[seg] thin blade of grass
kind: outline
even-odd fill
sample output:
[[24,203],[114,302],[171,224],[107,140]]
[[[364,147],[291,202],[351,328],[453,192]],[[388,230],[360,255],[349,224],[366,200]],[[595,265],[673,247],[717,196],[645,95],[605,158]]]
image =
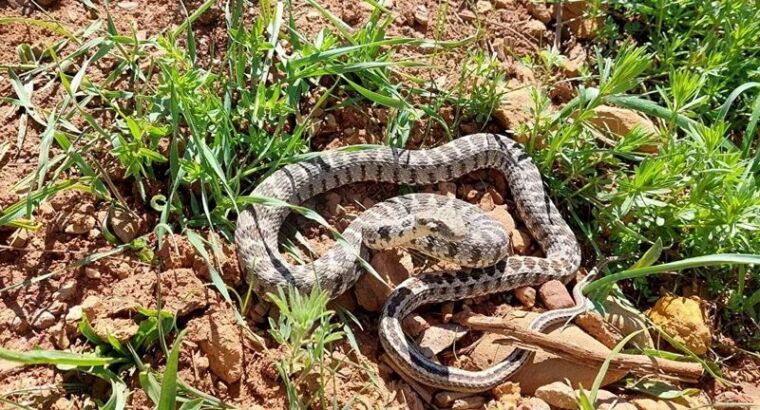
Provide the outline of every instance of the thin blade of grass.
[[175,410],[176,406],[177,390],[177,381],[178,363],[181,346],[182,341],[188,329],[184,329],[177,337],[173,345],[167,360],[166,369],[165,369],[161,384],[161,390],[157,410]]

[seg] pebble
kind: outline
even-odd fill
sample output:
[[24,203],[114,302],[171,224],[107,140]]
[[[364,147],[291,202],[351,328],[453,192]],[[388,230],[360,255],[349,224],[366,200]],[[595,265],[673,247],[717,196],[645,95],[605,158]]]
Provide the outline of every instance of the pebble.
[[486,0],[480,0],[475,4],[475,8],[478,13],[483,14],[490,12],[493,8],[493,6],[490,1]]
[[470,10],[467,9],[463,10],[459,13],[459,17],[464,21],[466,22],[470,22],[476,19],[476,15]]
[[427,8],[423,5],[418,5],[415,10],[414,15],[414,20],[419,24],[423,26],[427,26],[429,19],[429,13]]
[[98,279],[101,277],[101,273],[96,269],[91,267],[85,267],[84,270],[85,276],[90,279]]
[[502,206],[497,206],[488,214],[491,216],[502,224],[507,232],[511,232],[515,229],[516,225],[514,220],[510,213],[506,209],[506,207]]
[[516,409],[517,410],[551,410],[551,407],[546,402],[539,398],[535,397],[531,397],[522,401]]
[[568,308],[574,306],[575,304],[566,287],[563,283],[556,279],[547,282],[541,285],[538,291],[538,293],[545,306],[550,310]]
[[[406,251],[395,249],[389,249],[376,252],[371,259],[370,263],[377,273],[387,281],[394,287],[407,278],[411,276],[414,268],[413,262],[410,254]],[[354,288],[355,294],[358,304],[368,311],[373,312],[379,312],[391,291],[386,284],[381,282],[367,271],[357,282]]]
[[451,407],[452,410],[458,410],[477,409],[482,408],[486,401],[485,397],[479,396],[469,396],[454,401]]
[[67,322],[78,322],[82,317],[83,313],[82,306],[78,305],[75,306],[71,307],[70,307],[67,314],[66,313],[65,320]]
[[140,228],[142,224],[139,218],[137,218],[131,213],[123,209],[114,207],[109,210],[109,222],[114,234],[124,243],[130,243],[140,232]]
[[26,246],[30,238],[29,230],[24,229],[20,228],[16,230],[16,231],[12,233],[8,239],[8,245],[13,248],[22,248]]
[[46,310],[44,310],[37,315],[34,320],[33,325],[36,329],[41,330],[46,329],[54,325],[56,321],[56,317],[50,312]]
[[513,0],[494,0],[494,5],[496,9],[504,9],[508,8],[516,2]]
[[495,206],[495,202],[493,198],[490,193],[491,192],[486,192],[481,198],[479,203],[480,207],[483,211],[489,212],[493,210]]
[[416,337],[431,326],[423,317],[419,315],[413,314],[405,317],[402,321],[402,326],[405,333],[413,337]]
[[455,183],[451,182],[442,182],[438,183],[438,192],[443,195],[445,195],[452,198],[456,197],[457,187]]
[[687,298],[668,295],[660,298],[652,308],[647,312],[647,316],[664,331],[670,335],[679,342],[684,344],[691,351],[699,355],[705,354],[709,349],[712,337],[710,328],[705,321],[703,313],[701,300],[697,297]]
[[492,389],[492,394],[497,400],[500,404],[505,405],[509,408],[514,408],[521,399],[521,392],[520,385],[514,382],[508,381]]
[[473,393],[464,392],[442,391],[435,395],[433,400],[435,404],[441,407],[449,407],[457,400],[473,396]]
[[76,293],[76,282],[72,281],[63,284],[54,294],[54,298],[58,301],[66,301],[72,298]]
[[443,323],[445,324],[433,325],[423,331],[418,344],[420,352],[427,357],[431,358],[446,349],[467,334],[466,328],[452,323]]
[[510,233],[512,249],[515,254],[522,255],[526,255],[531,245],[531,239],[530,235],[522,230],[518,229],[513,229]]
[[529,309],[535,307],[536,297],[536,292],[535,288],[528,286],[517,288],[514,291],[515,296],[521,303],[524,307]]

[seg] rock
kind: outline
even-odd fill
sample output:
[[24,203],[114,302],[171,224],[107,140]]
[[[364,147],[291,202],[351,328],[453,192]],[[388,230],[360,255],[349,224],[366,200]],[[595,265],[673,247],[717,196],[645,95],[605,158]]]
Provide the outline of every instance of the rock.
[[486,400],[483,396],[469,396],[454,401],[451,407],[452,410],[480,409],[485,404]]
[[58,301],[64,302],[70,300],[76,293],[76,282],[72,281],[69,281],[60,286],[58,290],[54,294],[54,298]]
[[463,21],[468,22],[474,21],[476,18],[476,16],[471,10],[467,9],[463,9],[459,14],[459,16]]
[[[410,276],[414,268],[411,256],[408,252],[396,249],[382,250],[375,253],[370,262],[372,266],[381,277],[393,285],[397,285]],[[380,311],[386,299],[391,292],[387,285],[381,282],[370,273],[365,273],[357,282],[354,291],[358,304],[370,312],[376,312]]]
[[[567,384],[561,381],[557,381],[537,388],[534,395],[552,406],[562,409],[572,410],[578,408],[578,398],[580,395],[579,391],[574,389]],[[608,391],[599,389],[597,392],[596,405],[599,410],[606,405],[610,409],[613,404],[616,409],[621,401],[616,395]],[[619,407],[623,409],[629,410],[624,407]]]
[[591,335],[607,347],[611,349],[613,348],[622,340],[623,336],[618,332],[608,323],[604,319],[600,314],[594,311],[595,312],[586,312],[575,317],[575,324]]
[[33,320],[33,326],[38,330],[43,330],[48,328],[52,326],[56,323],[56,317],[50,312],[46,310],[42,310],[44,311],[39,312]]
[[485,14],[493,10],[493,6],[490,1],[486,0],[480,0],[476,2],[475,7],[475,11],[480,14]]
[[575,77],[580,75],[582,67],[584,66],[587,58],[587,54],[585,50],[581,44],[577,44],[569,50],[567,54],[567,59],[565,59],[563,67],[565,75],[568,77]]
[[30,238],[30,234],[28,230],[21,228],[19,228],[11,234],[7,241],[8,245],[12,248],[22,248],[26,246]]
[[522,400],[516,410],[551,410],[551,407],[544,401],[539,398],[535,397],[531,397],[523,401]]
[[531,245],[531,238],[529,234],[519,229],[513,229],[510,233],[511,243],[512,249],[514,253],[520,255],[526,255]]
[[431,358],[446,349],[467,334],[467,329],[461,326],[451,323],[445,323],[430,326],[422,332],[418,343],[419,349],[426,357]]
[[564,23],[575,36],[580,39],[591,39],[595,37],[596,33],[599,29],[603,25],[604,21],[602,17],[592,17],[585,15],[591,12],[588,1],[584,0],[578,1],[570,1],[562,3],[562,19]]
[[[648,135],[657,135],[657,129],[654,123],[634,110],[602,105],[594,109],[594,116],[588,121],[600,130],[607,130],[614,135],[619,136],[625,136],[633,130],[638,129]],[[642,152],[658,152],[658,147],[652,144],[639,147]]]
[[494,205],[504,205],[504,201],[502,195],[492,188],[488,188],[487,192],[491,197],[493,201]]
[[536,298],[536,292],[535,288],[528,286],[524,287],[521,287],[514,290],[515,297],[519,300],[524,307],[529,309],[535,306]]
[[575,409],[577,406],[575,391],[572,387],[561,381],[557,381],[540,387],[535,391],[535,396],[552,406],[562,409]]
[[549,97],[554,100],[561,102],[567,102],[574,98],[576,94],[576,90],[570,82],[566,80],[562,80],[554,83],[551,88],[549,92]]
[[413,337],[419,336],[422,332],[431,327],[431,325],[421,316],[414,314],[405,317],[402,321],[402,327],[405,333]]
[[240,380],[243,372],[243,346],[239,331],[236,324],[234,314],[227,305],[218,305],[206,312],[203,316],[188,321],[188,338],[199,344],[209,361],[209,367],[214,374],[226,383],[231,384]]
[[83,312],[82,307],[83,306],[77,305],[70,308],[64,319],[67,322],[78,322],[82,317]]
[[434,403],[439,406],[448,408],[457,400],[473,396],[473,393],[465,392],[442,391],[434,395]]
[[697,298],[686,298],[667,295],[660,298],[652,308],[647,312],[647,316],[664,331],[670,335],[679,342],[684,344],[689,350],[699,355],[705,354],[710,347],[711,339],[711,331],[704,318],[700,302]]
[[161,282],[161,293],[163,304],[162,309],[167,310],[173,313],[179,318],[183,317],[196,310],[204,308],[208,305],[209,296],[206,288],[203,283],[195,274],[192,269],[176,269],[165,271],[160,274]]
[[565,285],[561,282],[557,280],[551,280],[541,285],[538,292],[545,306],[551,310],[567,308],[575,306],[575,302],[568,291]]
[[58,224],[60,231],[69,234],[79,235],[86,234],[92,229],[93,229],[96,223],[94,216],[87,214],[76,212],[67,212],[60,215],[62,216],[58,218]]
[[143,226],[146,224],[142,220],[126,210],[114,207],[109,210],[109,224],[114,234],[124,243],[131,242],[134,238],[143,233]]
[[[582,366],[539,350],[530,361],[517,373],[509,380],[520,385],[523,394],[530,395],[539,387],[557,381],[563,381],[568,380],[575,387],[592,385],[600,368]],[[497,334],[487,333],[475,346],[469,355],[475,369],[485,369],[505,359],[514,349],[509,338]],[[609,354],[609,349],[574,325],[559,326],[548,333],[554,336],[562,338],[572,343],[596,350],[603,354]],[[539,314],[520,310],[514,310],[507,313],[504,317],[509,321],[525,326]],[[625,376],[626,372],[609,370],[606,374],[602,386],[618,381]]]
[[529,122],[533,119],[528,109],[533,105],[530,88],[526,87],[511,91],[503,95],[500,106],[494,110],[493,115],[500,126],[506,129],[514,129],[521,125]]
[[419,5],[415,8],[414,15],[414,21],[423,26],[427,26],[429,21],[429,12],[427,8],[423,5]]
[[484,211],[489,212],[493,210],[495,206],[495,202],[492,196],[491,196],[490,192],[486,192],[481,198],[479,204],[480,208]]
[[521,398],[521,392],[520,385],[510,381],[511,382],[506,382],[492,389],[492,393],[498,402],[502,407],[511,408],[516,407]]
[[516,224],[511,214],[507,211],[505,206],[497,206],[488,214],[492,217],[501,223],[504,227],[507,232],[511,232],[516,229]]
[[547,5],[542,2],[531,0],[526,2],[526,6],[529,14],[540,22],[545,24],[549,23],[552,19],[552,11]]
[[606,402],[602,403],[597,402],[597,410],[637,410],[637,407],[633,404],[627,401],[618,398],[615,400],[609,403]]
[[494,5],[496,9],[505,9],[510,7],[515,4],[515,0],[494,0]]
[[523,25],[523,31],[529,35],[535,38],[539,38],[539,39],[543,37],[546,31],[546,26],[541,21],[535,20],[527,20]]
[[86,267],[85,266],[84,271],[85,276],[89,279],[98,279],[102,276],[101,275],[100,271],[92,267]]

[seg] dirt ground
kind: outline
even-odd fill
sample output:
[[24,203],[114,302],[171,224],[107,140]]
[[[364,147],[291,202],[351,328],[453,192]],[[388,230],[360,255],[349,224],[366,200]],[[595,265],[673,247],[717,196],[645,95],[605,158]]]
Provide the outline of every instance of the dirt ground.
[[[235,325],[234,315],[209,283],[208,267],[181,237],[157,255],[162,267],[143,260],[137,251],[123,252],[82,267],[70,267],[73,262],[89,254],[107,251],[113,248],[102,236],[100,223],[109,209],[107,204],[85,193],[67,192],[42,205],[35,215],[42,224],[41,229],[21,238],[8,229],[0,231],[0,289],[29,281],[27,285],[0,293],[0,346],[18,351],[31,348],[87,350],[91,346],[76,332],[80,316],[86,313],[96,331],[127,338],[135,329],[134,306],[156,307],[156,289],[160,288],[165,307],[178,313],[180,326],[189,328],[180,359],[180,378],[190,385],[242,408],[286,408],[286,396],[273,362],[279,353],[254,314],[246,319],[253,330],[267,339],[270,351],[263,351]],[[512,88],[570,77],[570,73],[535,73],[519,63],[520,56],[531,55],[555,42],[549,9],[520,0],[494,1],[490,11],[472,13],[470,1],[398,0],[388,6],[394,14],[390,35],[458,40],[480,33],[471,45],[500,56]],[[422,408],[421,396],[395,375],[381,359],[375,325],[379,303],[377,285],[362,279],[356,288],[336,301],[356,313],[364,329],[354,328],[362,354],[354,354],[346,342],[337,348],[332,361],[346,355],[381,375],[379,386],[352,368],[340,370],[340,382],[332,393],[343,398],[359,396],[372,408]],[[47,367],[19,366],[0,361],[0,394],[27,389],[38,389],[23,402],[34,408],[84,408],[87,398],[66,386],[82,384],[87,392],[106,392],[107,386],[68,372]],[[109,11],[120,33],[135,30],[138,36],[150,37],[178,24],[186,17],[180,1],[113,1]],[[314,149],[326,149],[349,144],[378,142],[383,134],[383,109],[368,107],[364,111],[351,107],[335,112],[337,127],[319,132],[311,142]],[[312,205],[341,230],[355,212],[398,193],[395,185],[349,186],[315,199]],[[511,209],[505,183],[489,173],[478,173],[447,184],[423,188],[466,199],[506,220]],[[0,17],[54,18],[73,31],[83,28],[106,10],[91,11],[77,0],[39,1],[44,11],[23,0],[0,0]],[[11,187],[36,169],[41,129],[29,121],[22,147],[12,146],[13,155],[0,165],[0,210],[19,200]],[[49,44],[61,38],[49,30],[18,24],[0,24],[0,63],[18,63],[16,47],[24,42],[32,45]],[[223,52],[225,40],[223,11],[216,6],[195,26],[201,55],[210,63],[209,49]],[[419,257],[393,252],[374,253],[371,263],[398,278],[430,268]],[[436,57],[435,67],[409,69],[409,73],[435,81],[443,88],[457,81],[450,75],[459,71],[461,59],[445,53]],[[359,28],[370,13],[365,3],[351,1],[327,0],[320,2],[350,25]],[[153,230],[158,214],[142,203],[130,183],[120,181],[118,188],[144,222],[135,229],[144,234]],[[311,37],[328,24],[312,8],[299,4],[294,15],[298,26]],[[306,220],[291,218],[318,253],[332,244],[324,229]],[[224,254],[230,259],[219,261],[226,284],[245,291],[235,257],[234,244],[225,243]],[[21,123],[15,107],[0,104],[0,140],[15,140]],[[726,372],[742,383],[756,383],[760,377],[757,362],[743,358]],[[55,80],[48,85],[38,84],[45,92],[35,93],[35,104],[48,108],[59,102],[64,92]],[[430,146],[443,142],[432,133],[425,132],[424,124],[416,124],[411,146]],[[520,304],[510,297],[497,296],[473,305],[476,311],[493,313],[506,303]],[[135,375],[128,381],[135,394],[129,398],[132,408],[152,408]],[[583,44],[579,31],[563,36],[562,49],[565,54]],[[0,73],[0,97],[15,96],[6,71]],[[420,49],[407,48],[402,53],[410,59],[429,58]],[[421,312],[429,323],[441,323],[441,311]],[[536,252],[528,236],[518,253]],[[727,389],[705,385],[715,396]],[[420,17],[424,8],[431,17],[426,25]],[[191,10],[201,2],[192,0],[185,5]],[[441,24],[435,24],[435,16],[445,15]],[[554,94],[561,104],[563,89]],[[511,228],[520,235],[519,222]],[[464,132],[474,124],[461,124]],[[44,274],[52,274],[43,280],[34,280]],[[452,364],[456,357],[442,358]]]

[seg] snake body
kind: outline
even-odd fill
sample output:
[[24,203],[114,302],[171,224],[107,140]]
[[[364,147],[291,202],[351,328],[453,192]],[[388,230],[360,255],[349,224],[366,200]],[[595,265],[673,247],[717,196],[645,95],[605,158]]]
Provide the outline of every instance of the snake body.
[[[502,363],[480,372],[466,371],[434,363],[409,342],[402,330],[400,320],[420,305],[457,300],[539,284],[555,278],[567,283],[581,263],[580,249],[574,234],[544,190],[540,173],[529,157],[516,142],[505,136],[494,134],[472,134],[428,150],[410,150],[383,148],[350,152],[327,152],[313,159],[288,165],[271,174],[253,191],[253,195],[281,201],[274,204],[255,204],[240,213],[235,234],[240,265],[257,294],[261,295],[289,285],[308,293],[317,285],[336,297],[351,287],[362,273],[357,257],[367,259],[367,246],[392,244],[395,232],[400,237],[415,230],[404,220],[411,215],[447,208],[463,215],[464,224],[473,226],[463,236],[447,242],[433,235],[413,239],[409,245],[425,253],[454,261],[463,266],[480,267],[469,272],[431,274],[410,278],[400,284],[386,301],[379,328],[381,342],[390,359],[408,376],[427,385],[454,391],[485,391],[505,381],[529,358],[530,353],[518,349]],[[318,259],[308,264],[294,266],[287,263],[279,252],[278,232],[292,208],[280,204],[299,204],[316,195],[350,183],[361,182],[387,182],[406,185],[423,185],[452,180],[479,169],[494,169],[504,173],[519,215],[530,233],[543,250],[545,257],[507,256],[508,236],[499,223],[484,214],[475,212],[461,201],[436,195],[413,194],[396,197],[370,208],[354,220],[342,233],[345,241],[334,246]],[[577,308],[561,311],[550,311],[537,318],[529,327],[539,331],[577,312],[583,305],[579,299]],[[364,238],[374,225],[379,231],[371,238]],[[398,229],[385,228],[377,221],[385,221]]]

